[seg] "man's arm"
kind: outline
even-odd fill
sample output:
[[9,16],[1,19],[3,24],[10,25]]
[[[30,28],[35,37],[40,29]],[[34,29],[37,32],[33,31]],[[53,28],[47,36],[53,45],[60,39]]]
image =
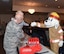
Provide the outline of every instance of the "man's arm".
[[24,27],[25,26],[29,26],[29,24],[25,22],[23,22]]

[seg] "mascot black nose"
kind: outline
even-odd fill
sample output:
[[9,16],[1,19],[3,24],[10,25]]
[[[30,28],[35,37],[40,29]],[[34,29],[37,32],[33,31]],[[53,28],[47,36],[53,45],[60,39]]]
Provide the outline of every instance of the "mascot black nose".
[[47,23],[47,20],[46,21]]

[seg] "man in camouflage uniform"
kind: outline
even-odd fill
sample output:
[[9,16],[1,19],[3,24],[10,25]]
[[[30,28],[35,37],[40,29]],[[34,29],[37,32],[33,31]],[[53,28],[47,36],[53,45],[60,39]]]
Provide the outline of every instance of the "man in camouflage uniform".
[[23,17],[24,19],[23,14],[24,16],[23,12],[19,11],[17,11],[15,17],[11,19],[11,20],[7,25],[4,37],[4,42],[3,46],[4,44],[4,49],[6,53],[7,54],[19,54],[17,52],[17,48],[20,41],[20,39],[26,38],[24,36],[23,30],[22,29],[23,25],[28,26],[30,26],[28,24],[24,22]]

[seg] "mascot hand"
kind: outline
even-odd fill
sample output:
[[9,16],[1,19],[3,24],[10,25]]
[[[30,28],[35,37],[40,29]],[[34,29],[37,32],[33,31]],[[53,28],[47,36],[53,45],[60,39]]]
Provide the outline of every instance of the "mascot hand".
[[33,27],[36,26],[36,22],[31,22],[31,26]]
[[59,47],[61,47],[63,46],[63,40],[59,41],[59,45],[58,43]]

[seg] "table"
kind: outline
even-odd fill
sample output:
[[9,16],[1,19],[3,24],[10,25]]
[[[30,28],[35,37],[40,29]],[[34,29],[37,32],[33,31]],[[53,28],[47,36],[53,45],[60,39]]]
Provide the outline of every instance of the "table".
[[42,54],[55,54],[55,53],[45,46],[41,44],[42,48],[42,50],[36,53],[39,54],[37,53]]
[[[42,48],[43,49],[35,54],[55,54],[55,53],[45,46],[41,44]],[[23,44],[22,48],[24,46]]]

